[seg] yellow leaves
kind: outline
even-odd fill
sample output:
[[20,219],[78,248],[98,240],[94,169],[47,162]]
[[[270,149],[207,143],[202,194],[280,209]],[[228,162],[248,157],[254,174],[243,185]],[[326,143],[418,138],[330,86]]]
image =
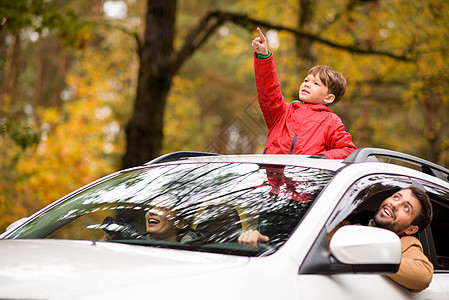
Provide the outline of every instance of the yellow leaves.
[[106,174],[114,171],[113,165],[103,151],[103,120],[97,118],[94,111],[98,105],[94,99],[85,99],[64,104],[64,110],[58,113],[55,109],[42,110],[42,120],[44,124],[51,124],[46,134],[46,138],[41,140],[37,151],[33,149],[27,149],[26,155],[20,160],[17,169],[26,179],[19,183],[17,189],[24,194],[32,193],[34,200],[42,206],[55,200],[69,192]]
[[[223,54],[230,56],[235,56],[251,53],[251,49],[250,42],[244,43],[242,41],[236,34],[231,33],[227,35],[225,39],[219,39],[218,44],[219,47],[223,49]],[[228,30],[230,29],[225,29]]]
[[45,124],[49,124],[50,126],[54,126],[58,124],[63,121],[63,117],[59,109],[57,108],[50,108],[44,109],[40,107],[39,106],[37,113],[42,116],[41,123]]
[[7,95],[1,95],[0,98],[1,96],[0,108],[0,112],[6,113],[9,112],[9,108],[10,108],[11,99],[10,95],[6,94]]
[[165,125],[164,128],[164,141],[163,152],[170,152],[174,151],[198,149],[202,145],[200,136],[206,132],[207,128],[206,124],[200,122],[201,116],[201,109],[198,102],[192,96],[191,91],[203,81],[199,79],[192,81],[178,77],[174,77],[174,88],[169,96],[166,111],[164,118]]
[[16,171],[15,166],[17,160],[18,154],[21,150],[20,148],[12,139],[5,135],[0,135],[0,168],[3,172],[0,172],[0,212],[2,216],[0,219],[0,231],[4,230],[8,225],[27,214],[27,209],[25,205],[23,205],[23,198],[18,195],[18,190],[15,183],[17,179],[22,175]]
[[[131,80],[125,76],[132,65],[128,60],[120,61],[121,55],[114,56],[116,60],[105,60],[105,53],[88,49],[77,58],[76,64],[66,79],[67,85],[68,97],[64,98],[61,107],[34,107],[34,111],[40,126],[40,141],[38,145],[28,148],[20,155],[16,166],[2,165],[15,160],[18,152],[17,147],[4,136],[0,136],[0,153],[5,154],[0,161],[3,170],[8,168],[8,179],[0,182],[0,212],[2,216],[0,223],[0,231],[13,221],[30,214],[72,191],[105,175],[113,172],[119,168],[117,159],[123,152],[123,135],[121,126],[122,122],[116,114],[126,114],[130,105],[124,105],[130,92],[128,85]],[[113,65],[120,64],[119,68]],[[125,70],[122,74],[119,70]]]

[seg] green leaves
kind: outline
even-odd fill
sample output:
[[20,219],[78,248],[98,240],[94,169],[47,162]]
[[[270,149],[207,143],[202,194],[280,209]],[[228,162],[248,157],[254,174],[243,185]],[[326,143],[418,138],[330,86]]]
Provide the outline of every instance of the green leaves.
[[0,124],[0,135],[7,135],[23,150],[32,145],[38,143],[40,139],[38,134],[25,122],[21,122],[21,123],[9,121],[5,121]]
[[82,17],[72,8],[68,6],[62,7],[58,7],[59,3],[54,1],[34,0],[0,0],[0,29],[5,31],[13,35],[20,33],[24,29],[29,28],[33,31],[39,34],[43,33],[44,29],[52,30],[56,30],[61,40],[63,46],[68,46],[80,48],[84,47],[90,35],[90,31],[92,22]]

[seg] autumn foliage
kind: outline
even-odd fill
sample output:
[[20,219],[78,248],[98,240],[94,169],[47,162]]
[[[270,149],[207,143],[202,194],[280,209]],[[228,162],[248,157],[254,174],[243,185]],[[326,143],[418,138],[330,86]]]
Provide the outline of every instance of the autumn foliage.
[[[348,79],[348,90],[342,101],[332,108],[343,120],[357,147],[378,147],[396,150],[419,156],[449,167],[449,55],[449,2],[442,0],[419,1],[339,0],[301,1],[235,0],[211,1],[173,1],[177,4],[173,52],[182,54],[187,40],[197,42],[201,37],[192,35],[201,23],[208,27],[207,38],[190,55],[173,75],[162,118],[163,136],[160,154],[182,150],[206,151],[226,153],[260,153],[266,138],[266,130],[256,100],[251,43],[258,25],[267,33],[269,47],[274,53],[284,96],[289,100],[295,99],[299,85],[309,67],[318,64],[331,65]],[[15,220],[29,215],[48,204],[84,185],[121,168],[121,162],[126,150],[126,125],[132,117],[139,75],[147,61],[155,58],[142,56],[146,9],[146,1],[34,1],[16,0],[0,5],[0,215],[0,232]],[[142,146],[138,151],[149,151]]]

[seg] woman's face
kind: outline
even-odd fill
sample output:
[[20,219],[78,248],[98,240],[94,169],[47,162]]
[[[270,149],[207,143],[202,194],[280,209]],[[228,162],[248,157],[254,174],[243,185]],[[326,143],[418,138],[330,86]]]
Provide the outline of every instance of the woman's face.
[[153,238],[158,240],[173,241],[177,241],[177,229],[175,224],[176,214],[169,209],[158,207],[153,205],[145,215],[146,225],[146,231],[151,234]]

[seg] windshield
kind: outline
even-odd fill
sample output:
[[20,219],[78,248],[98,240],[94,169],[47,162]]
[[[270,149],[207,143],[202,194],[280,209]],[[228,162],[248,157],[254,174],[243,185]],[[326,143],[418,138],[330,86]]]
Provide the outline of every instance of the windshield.
[[[334,176],[334,172],[330,171],[303,167],[213,162],[215,163],[188,163],[159,166],[150,166],[125,172],[81,191],[47,210],[34,219],[11,234],[8,238],[41,238],[85,240],[128,243],[161,247],[184,248],[194,250],[246,255],[256,255],[272,253],[284,244],[321,191]],[[253,229],[269,237],[269,243],[259,243],[258,249],[237,243],[241,232]]]

